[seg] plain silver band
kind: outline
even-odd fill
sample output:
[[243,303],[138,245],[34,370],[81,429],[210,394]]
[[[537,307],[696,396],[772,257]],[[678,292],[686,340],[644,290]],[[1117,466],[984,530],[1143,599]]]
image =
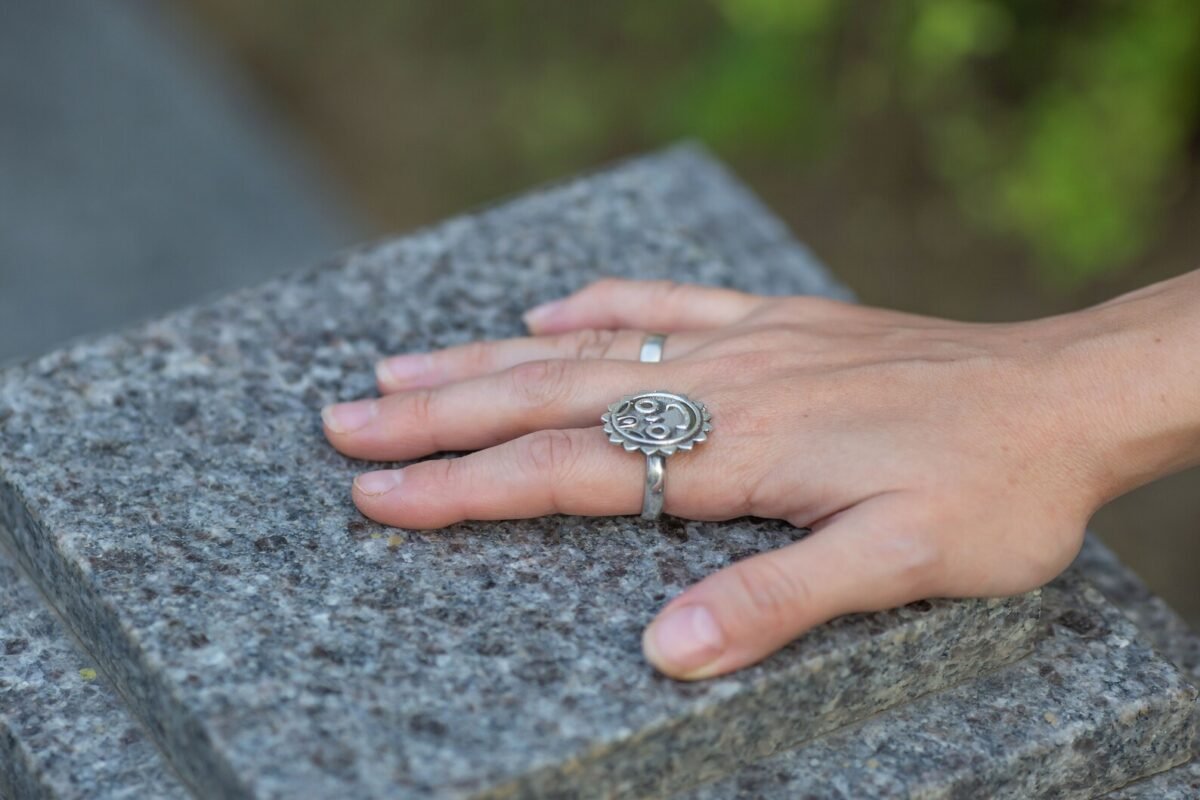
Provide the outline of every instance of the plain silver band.
[[[643,504],[641,518],[654,521],[660,517],[664,503],[665,475],[665,457],[661,455],[647,455],[646,460],[646,469]],[[640,350],[639,361],[652,363],[661,362],[665,344],[666,334],[650,333],[644,337]]]
[[662,513],[664,501],[665,477],[665,457],[661,455],[646,455],[646,473],[643,504],[641,518],[648,520],[657,520]]
[[666,334],[650,333],[644,337],[641,345],[639,357],[639,361],[653,363],[662,361],[663,354],[666,338]]

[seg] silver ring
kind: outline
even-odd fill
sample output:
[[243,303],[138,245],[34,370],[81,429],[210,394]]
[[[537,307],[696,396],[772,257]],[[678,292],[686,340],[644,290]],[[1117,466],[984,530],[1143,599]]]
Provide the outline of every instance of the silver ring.
[[713,427],[711,415],[703,403],[689,399],[684,395],[663,390],[657,390],[624,396],[607,407],[608,411],[600,417],[610,442],[622,447],[628,452],[641,451],[647,459],[642,514],[643,519],[654,520],[660,516],[663,508],[666,476],[665,459],[679,451],[690,451],[697,443],[705,441]]
[[663,354],[666,338],[666,334],[650,333],[645,335],[641,345],[639,356],[639,361],[652,363],[661,362]]

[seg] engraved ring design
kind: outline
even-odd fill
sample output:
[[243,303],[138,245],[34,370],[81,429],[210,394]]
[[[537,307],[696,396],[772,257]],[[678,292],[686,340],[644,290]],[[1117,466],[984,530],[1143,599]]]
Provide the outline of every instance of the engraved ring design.
[[[704,404],[677,393],[664,390],[655,390],[624,396],[610,405],[601,418],[610,443],[621,446],[628,452],[641,451],[647,459],[642,514],[643,519],[654,520],[660,516],[663,508],[665,485],[665,458],[677,452],[690,450],[698,443],[706,440],[712,428],[712,417]],[[642,347],[642,361],[658,361],[661,357],[664,335],[652,334],[647,336]]]

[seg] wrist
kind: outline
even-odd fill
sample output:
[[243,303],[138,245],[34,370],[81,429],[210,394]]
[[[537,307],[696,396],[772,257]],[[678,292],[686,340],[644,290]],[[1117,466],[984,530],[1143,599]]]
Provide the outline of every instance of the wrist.
[[1200,362],[1195,353],[1200,340],[1200,271],[1154,285],[1085,310],[1032,323],[1046,334],[1041,340],[1044,366],[1058,375],[1047,382],[1060,396],[1056,403],[1069,446],[1079,453],[1092,511],[1120,495],[1163,476],[1200,463]]

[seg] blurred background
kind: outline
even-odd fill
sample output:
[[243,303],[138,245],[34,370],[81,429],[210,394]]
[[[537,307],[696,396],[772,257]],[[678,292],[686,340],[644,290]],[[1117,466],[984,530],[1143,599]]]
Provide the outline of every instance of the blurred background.
[[[7,0],[0,12],[0,317],[0,356],[44,350],[64,336],[95,330],[312,261],[351,241],[412,228],[534,186],[687,137],[705,143],[751,185],[833,271],[867,303],[960,319],[1005,321],[1071,310],[1200,265],[1200,2],[1167,0],[1134,3],[1025,0],[669,0],[588,4],[548,0],[457,2],[374,0],[179,0],[166,6],[108,0]],[[1195,625],[1200,624],[1200,474],[1193,470],[1122,498],[1096,516],[1093,528]]]

